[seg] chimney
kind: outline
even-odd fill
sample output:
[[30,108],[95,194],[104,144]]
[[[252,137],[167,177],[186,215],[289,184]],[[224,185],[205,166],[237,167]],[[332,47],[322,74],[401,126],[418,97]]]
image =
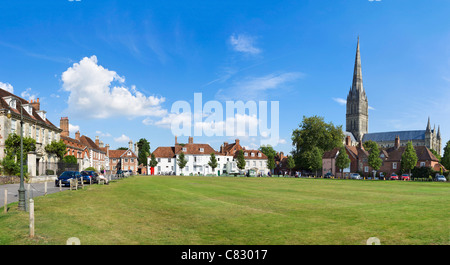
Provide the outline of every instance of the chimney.
[[80,139],[80,133],[78,130],[75,134],[75,139],[78,140]]
[[95,143],[98,147],[99,145],[99,136],[96,136]]
[[347,146],[351,146],[351,137],[349,135],[346,137],[345,144]]
[[[60,129],[62,129],[62,132],[59,134],[62,136],[69,137],[69,122],[68,117],[61,117],[60,124]],[[31,102],[32,104],[32,99]]]
[[177,136],[175,136],[175,145],[178,145],[177,138]]
[[133,143],[131,139],[129,142],[129,149],[132,150],[133,150]]
[[106,153],[108,157],[109,155],[109,151],[110,145],[108,144],[106,144],[105,148],[106,146]]
[[395,139],[395,144],[394,145],[395,149],[398,149],[400,146],[400,139],[398,135],[397,135]]
[[103,141],[101,141],[100,140],[99,147],[103,148],[104,146],[104,145]]
[[40,110],[40,106],[39,99],[38,97],[37,100],[33,102],[30,103],[32,106],[36,111]]
[[188,140],[189,145],[190,144],[193,144],[193,137],[190,136]]

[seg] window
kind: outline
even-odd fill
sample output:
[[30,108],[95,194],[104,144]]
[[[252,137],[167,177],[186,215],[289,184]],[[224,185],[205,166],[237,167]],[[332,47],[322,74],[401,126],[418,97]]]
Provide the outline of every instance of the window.
[[168,158],[168,162],[170,163],[171,162],[171,158]]
[[245,151],[244,156],[247,157],[248,155],[247,151],[246,153]]
[[367,166],[365,166],[364,169],[365,172],[369,172],[369,167]]
[[256,161],[253,161],[253,165],[255,168],[256,164]]
[[134,163],[134,159],[130,159],[130,162]]
[[204,152],[204,148],[200,148],[200,152]]
[[260,153],[258,153],[258,157],[262,157],[262,154]]
[[127,158],[123,159],[126,160],[123,162],[127,163],[128,161],[128,159]]
[[187,150],[186,146],[185,148],[184,146],[182,149],[183,152],[186,152]]
[[425,167],[425,164],[427,163],[423,162],[420,162],[420,167]]
[[255,157],[255,154],[253,153],[251,153],[251,157]]
[[393,170],[394,169],[397,169],[397,164],[395,161],[392,165]]
[[131,156],[131,152],[128,152],[127,155],[130,156]]
[[40,139],[39,136],[40,129],[36,126],[36,130],[35,134],[36,132],[35,138],[36,136],[36,141],[39,142],[40,142],[39,139]]
[[161,162],[161,159],[159,158],[156,160],[159,162]]
[[15,119],[11,119],[11,133],[15,133],[16,129],[16,120]]

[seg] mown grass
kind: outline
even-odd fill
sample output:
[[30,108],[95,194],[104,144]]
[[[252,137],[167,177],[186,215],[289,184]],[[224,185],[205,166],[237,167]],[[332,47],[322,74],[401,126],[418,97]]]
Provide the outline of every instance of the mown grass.
[[450,185],[446,183],[418,182],[275,178],[196,177],[181,176],[137,176],[118,181],[109,185],[94,185],[83,190],[62,192],[35,198],[36,236],[32,239],[28,237],[28,214],[16,210],[16,204],[10,205],[10,210],[6,215],[0,208],[0,244],[7,245],[36,244],[64,244],[69,237],[78,237],[82,244],[103,245],[131,244],[160,245],[198,244],[215,245],[233,244],[306,245],[312,244],[317,245],[342,244],[363,245],[369,237],[378,237],[382,244],[434,245],[432,244],[450,244]]

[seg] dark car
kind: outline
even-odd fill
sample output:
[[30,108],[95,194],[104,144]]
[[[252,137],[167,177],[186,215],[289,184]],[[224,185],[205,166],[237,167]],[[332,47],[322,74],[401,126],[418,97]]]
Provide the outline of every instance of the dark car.
[[55,181],[55,186],[59,186],[59,181],[61,181],[61,185],[64,186],[70,186],[70,179],[74,179],[81,180],[82,176],[81,176],[80,172],[76,171],[64,171]]
[[325,174],[324,178],[334,178],[334,175],[331,173],[329,172]]
[[97,183],[98,181],[98,174],[94,171],[81,171],[81,173],[80,173],[83,178],[83,182],[86,183]]

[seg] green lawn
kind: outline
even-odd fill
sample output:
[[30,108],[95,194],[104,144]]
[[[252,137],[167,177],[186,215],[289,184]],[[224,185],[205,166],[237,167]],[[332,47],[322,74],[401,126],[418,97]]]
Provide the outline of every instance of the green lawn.
[[64,244],[69,237],[78,237],[82,244],[146,244],[171,245],[186,244],[190,245],[259,244],[293,245],[306,244],[343,244],[364,245],[369,237],[378,237],[382,244],[394,244],[429,245],[450,243],[450,183],[315,179],[222,177],[156,176],[136,176],[105,185],[94,185],[83,190],[63,192],[35,198],[36,237],[31,240],[28,236],[28,214],[17,211],[17,203],[10,205],[11,209],[6,215],[0,207],[0,244]]

